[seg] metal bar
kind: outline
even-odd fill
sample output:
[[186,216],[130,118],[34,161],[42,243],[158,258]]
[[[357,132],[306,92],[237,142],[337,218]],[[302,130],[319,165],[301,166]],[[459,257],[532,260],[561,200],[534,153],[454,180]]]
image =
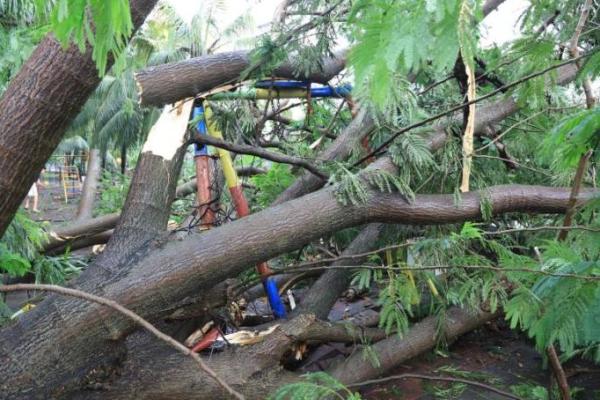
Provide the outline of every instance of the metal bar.
[[[211,180],[212,174],[210,161],[210,157],[208,153],[208,146],[200,144],[195,144],[194,158],[196,169],[197,193],[198,215],[201,215],[201,224],[204,229],[209,229],[213,224],[215,220],[214,212],[211,206]],[[205,121],[203,117],[204,111],[202,106],[195,106],[193,112],[193,118],[199,120],[196,124],[197,131],[201,135],[207,135],[207,131]]]
[[[224,149],[218,148],[217,150],[228,188],[230,192],[238,217],[242,218],[250,214],[248,203],[243,193],[241,183],[234,168],[230,153]],[[263,285],[268,298],[271,309],[276,318],[286,318],[286,311],[280,296],[275,281],[267,275],[271,274],[271,270],[266,262],[262,262],[256,265],[257,271],[260,275],[263,281]],[[223,140],[223,135],[212,119],[212,111],[207,102],[205,100],[204,107],[204,119],[206,122],[208,135]]]
[[[275,99],[306,98],[309,93],[309,89],[300,87],[260,87],[258,88],[252,88],[240,91],[218,93],[210,96],[209,99],[215,101],[241,99],[262,100]],[[349,84],[336,87],[325,86],[319,87],[310,87],[310,98],[342,98],[347,97],[351,92],[352,88]]]

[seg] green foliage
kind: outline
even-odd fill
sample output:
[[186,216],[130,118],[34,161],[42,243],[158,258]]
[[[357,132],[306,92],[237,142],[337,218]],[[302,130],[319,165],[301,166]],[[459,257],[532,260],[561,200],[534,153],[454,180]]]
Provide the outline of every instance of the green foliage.
[[25,61],[30,55],[35,47],[40,41],[47,31],[47,27],[24,27],[6,28],[0,25],[0,93],[3,93],[8,83],[17,73]]
[[72,256],[68,252],[60,256],[44,256],[36,258],[33,262],[32,269],[35,276],[35,283],[63,284],[69,280],[79,275],[81,271],[87,267],[87,263],[84,259]]
[[[553,40],[533,40],[529,37],[524,37],[515,41],[510,52],[510,57],[515,57],[520,61],[517,65],[516,72],[514,68],[511,76],[524,76],[540,70],[540,65],[548,65],[554,63],[555,53],[555,44]],[[554,71],[546,75],[529,80],[520,85],[515,89],[518,104],[523,107],[527,107],[534,109],[541,107],[545,104],[549,78],[551,79],[556,76],[556,72]]]
[[0,243],[0,271],[2,271],[9,274],[9,276],[23,276],[31,267],[29,260],[16,253],[9,251],[5,243]]
[[581,156],[586,153],[589,149],[596,148],[600,145],[600,106],[589,110],[584,110],[564,118],[558,126],[545,139],[543,145],[543,152],[546,157],[556,162],[560,168],[572,168],[577,165]]
[[391,1],[387,0],[361,0],[354,2],[348,21],[355,26],[356,43],[350,53],[350,63],[354,69],[357,91],[367,94],[380,109],[385,109],[390,103],[390,94],[399,76],[404,77],[410,72],[416,73],[430,63],[437,72],[450,69],[454,64],[461,46],[468,62],[472,61],[475,52],[477,33],[477,24],[472,19],[479,16],[477,11],[478,3],[470,0]]
[[510,386],[511,392],[520,397],[525,399],[536,400],[548,400],[548,392],[547,388],[534,384],[530,384],[524,383],[522,384],[514,385]]
[[[361,400],[360,394],[352,392],[342,384],[329,375],[323,372],[317,372],[304,375],[304,380],[299,382],[285,385],[278,389],[273,395],[268,398],[271,400],[313,400],[326,399],[332,396],[339,399],[354,400]],[[345,395],[340,394],[342,391]]]
[[349,170],[342,166],[341,165],[336,174],[331,175],[330,182],[338,181],[338,185],[336,189],[336,197],[339,202],[344,205],[357,205],[366,203],[368,199],[368,192],[367,188],[359,175],[353,173]]
[[[105,74],[108,57],[111,56],[116,58],[125,48],[127,41],[133,30],[129,4],[129,0],[116,1],[94,0],[56,0],[56,4],[50,12],[49,20],[55,37],[66,47],[72,41],[79,47],[80,51],[84,52],[88,43],[93,46],[92,56],[101,75]],[[45,10],[47,6],[46,0],[35,0],[38,10]]]
[[417,177],[421,177],[422,171],[435,167],[435,163],[429,147],[429,144],[425,138],[417,133],[406,133],[401,135],[390,149],[390,154],[395,165],[402,169],[402,171],[407,170],[415,173]]
[[30,272],[34,274],[36,283],[47,283],[60,284],[77,275],[87,265],[84,260],[73,257],[68,254],[56,257],[40,255],[39,250],[45,241],[47,236],[41,225],[30,219],[23,212],[18,212],[0,241],[0,272],[4,272],[12,276],[21,276]]
[[[530,336],[535,339],[536,346],[541,352],[552,344],[558,344],[564,352],[572,353],[577,346],[586,346],[591,345],[598,341],[600,330],[600,320],[597,314],[597,308],[600,300],[600,290],[596,282],[590,282],[577,279],[565,279],[557,277],[544,277],[537,280],[531,289],[525,288],[519,289],[505,307],[507,319],[511,320],[511,328],[519,327],[527,331]],[[572,262],[562,259],[549,259],[541,266],[546,270],[563,274],[567,273],[583,275],[600,275],[600,265],[596,262]],[[596,361],[600,361],[600,351],[595,356]]]
[[579,71],[579,79],[583,79],[588,78],[592,80],[600,75],[600,51],[595,50],[590,56],[585,59],[582,67]]
[[126,199],[131,179],[131,177],[117,173],[112,173],[104,170],[102,176],[100,183],[100,188],[101,196],[95,207],[95,212],[98,215],[108,214],[120,211],[122,209]]
[[41,225],[32,220],[24,213],[19,210],[0,241],[6,246],[6,250],[13,253],[18,254],[24,258],[30,260],[34,259],[38,255],[38,250],[46,239],[46,235]]
[[268,207],[295,179],[294,175],[290,172],[289,166],[276,163],[272,163],[266,174],[261,174],[254,176],[249,180],[257,187],[256,201],[261,208]]
[[379,327],[385,329],[386,334],[390,334],[395,331],[400,337],[409,329],[409,318],[413,316],[412,305],[412,301],[415,295],[412,283],[405,274],[394,274],[390,272],[388,285],[381,291],[378,302],[381,306]]

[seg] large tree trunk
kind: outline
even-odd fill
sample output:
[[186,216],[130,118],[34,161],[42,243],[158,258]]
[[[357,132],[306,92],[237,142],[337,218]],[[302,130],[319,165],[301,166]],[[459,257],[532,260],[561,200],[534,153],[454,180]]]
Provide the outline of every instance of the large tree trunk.
[[[152,105],[159,106],[190,97],[194,97],[199,94],[225,84],[237,82],[242,72],[251,66],[249,51],[235,51],[204,56],[149,68],[137,73],[135,77],[139,88],[140,104],[145,105]],[[345,53],[333,58],[324,60],[322,68],[311,72],[308,76],[298,76],[292,63],[285,63],[273,71],[273,76],[282,78],[301,79],[307,79],[314,82],[326,83],[340,72],[345,67]]]
[[[39,172],[60,141],[66,128],[98,84],[100,79],[89,48],[85,53],[81,53],[76,46],[71,46],[65,51],[52,35],[47,35],[38,46],[10,84],[0,101],[0,182],[0,236],[2,236]],[[156,0],[131,0],[131,6],[134,28],[138,28],[155,5]]]
[[87,172],[83,187],[76,218],[76,220],[83,220],[92,218],[94,204],[99,181],[101,173],[101,162],[100,151],[97,149],[91,149],[89,152],[89,157],[87,167]]

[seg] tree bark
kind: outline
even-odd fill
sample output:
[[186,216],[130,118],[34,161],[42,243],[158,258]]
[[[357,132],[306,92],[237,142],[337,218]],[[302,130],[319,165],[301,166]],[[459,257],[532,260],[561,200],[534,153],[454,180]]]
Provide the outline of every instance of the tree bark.
[[[359,382],[376,377],[389,370],[435,346],[437,342],[438,334],[437,317],[431,315],[413,326],[407,334],[402,336],[394,335],[371,346],[380,363],[380,367],[374,367],[368,359],[363,356],[362,352],[356,352],[342,363],[335,367],[329,372],[337,379],[346,384]],[[446,311],[446,317],[442,335],[446,341],[452,341],[459,336],[472,330],[498,316],[498,313],[491,313],[480,310],[467,311],[456,308],[451,308]]]
[[[251,66],[250,55],[248,51],[237,51],[203,56],[173,63],[156,66],[138,72],[135,77],[139,90],[140,104],[159,106],[197,95],[222,85],[238,82],[242,72]],[[307,79],[313,82],[326,83],[340,72],[345,67],[345,53],[324,61],[322,69],[313,71],[307,76],[298,76],[292,64],[287,62],[273,70],[273,76],[282,78],[299,79]]]
[[101,162],[100,151],[97,149],[91,149],[89,152],[89,156],[87,168],[87,172],[83,187],[76,218],[76,220],[84,220],[92,218],[95,199],[101,172]]
[[[82,54],[75,45],[65,50],[52,35],[47,35],[38,46],[13,80],[0,100],[0,191],[0,236],[2,236],[39,172],[60,141],[66,128],[98,84],[100,79],[89,48]],[[155,5],[156,0],[131,0],[131,6],[134,29],[138,28]]]
[[127,146],[125,142],[121,144],[121,166],[120,164],[121,170],[121,174],[124,175],[125,175],[127,166]]
[[[90,400],[109,398],[113,400],[138,399],[164,400],[168,399],[199,400],[225,398],[221,388],[205,375],[197,373],[197,368],[189,358],[174,352],[161,343],[146,338],[141,341],[129,340],[128,352],[131,356],[124,363],[120,379],[102,391],[88,391],[75,395],[73,399]],[[239,347],[232,351],[213,354],[210,358],[210,366],[233,387],[249,399],[263,399],[282,385],[298,381],[300,376],[284,370],[277,364],[295,342],[309,340],[348,341],[348,331],[336,332],[310,314],[303,314],[283,324],[262,342],[251,346]],[[401,339],[396,335],[371,345],[384,367],[374,368],[361,351],[357,351],[348,359],[328,371],[345,384],[355,383],[372,378],[434,347],[438,343],[436,317],[429,317],[414,325]],[[452,307],[447,312],[445,339],[451,341],[493,319],[496,315],[478,310],[470,312]],[[323,327],[328,330],[327,340],[323,336]],[[376,341],[379,337],[376,331],[373,336]]]

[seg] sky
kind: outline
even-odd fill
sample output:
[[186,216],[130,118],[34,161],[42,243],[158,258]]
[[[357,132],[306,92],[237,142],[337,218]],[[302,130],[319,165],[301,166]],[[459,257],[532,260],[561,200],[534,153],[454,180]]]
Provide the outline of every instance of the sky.
[[[518,19],[529,3],[529,0],[507,0],[498,7],[499,8],[486,18],[482,26],[482,33],[481,44],[485,47],[492,46],[494,43],[499,44],[512,40],[518,36]],[[265,31],[272,20],[278,5],[280,4],[281,0],[229,0],[225,2],[226,8],[219,18],[226,26],[249,7],[259,32]],[[166,0],[173,6],[183,19],[189,21],[192,17],[206,0]]]

